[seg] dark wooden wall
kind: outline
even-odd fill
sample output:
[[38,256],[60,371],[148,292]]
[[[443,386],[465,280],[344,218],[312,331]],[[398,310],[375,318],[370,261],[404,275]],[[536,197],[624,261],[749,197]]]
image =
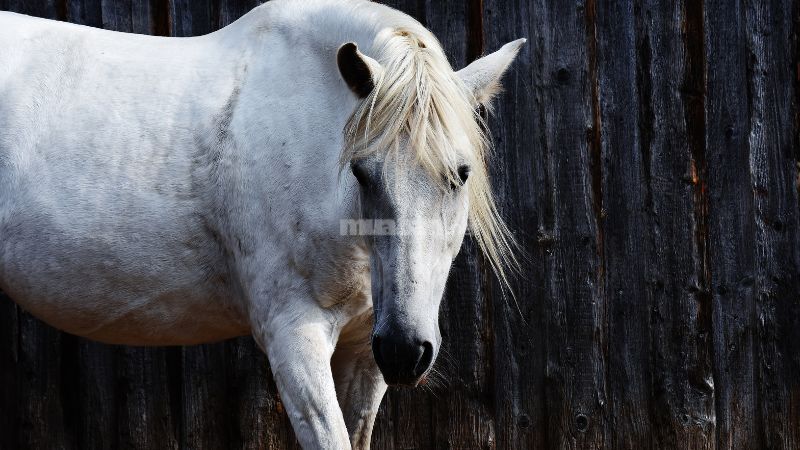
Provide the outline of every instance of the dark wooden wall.
[[[800,206],[798,202],[800,143],[798,31],[800,27],[800,0],[470,0],[466,1],[398,0],[389,3],[415,16],[439,36],[456,68],[518,36],[530,39],[504,83],[506,89],[490,122],[497,148],[492,167],[499,203],[528,255],[524,273],[516,283],[516,299],[503,297],[473,243],[467,242],[455,266],[442,311],[443,353],[438,366],[444,380],[430,391],[395,390],[386,395],[373,438],[374,449],[487,448],[664,448],[799,449],[800,443]],[[38,322],[5,298],[0,301],[0,449],[234,448],[281,449],[297,446],[264,358],[249,338],[188,348],[134,348],[106,346],[63,334]],[[180,36],[204,34],[227,24],[259,3],[255,0],[0,0],[0,8],[121,31]]]

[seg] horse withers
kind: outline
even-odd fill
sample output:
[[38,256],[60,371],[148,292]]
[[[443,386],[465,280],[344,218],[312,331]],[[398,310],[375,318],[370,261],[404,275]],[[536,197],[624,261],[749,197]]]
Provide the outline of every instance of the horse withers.
[[297,436],[304,448],[368,448],[374,417],[388,384],[417,385],[431,369],[439,350],[438,311],[449,269],[468,226],[501,280],[513,262],[513,242],[492,201],[485,160],[487,143],[478,109],[496,94],[499,80],[525,40],[518,40],[454,73],[435,38],[412,18],[385,6],[358,0],[273,0],[220,31],[196,38],[164,38],[119,33],[0,12],[0,288],[32,314],[59,329],[103,342],[137,345],[184,345],[250,334],[265,352]]

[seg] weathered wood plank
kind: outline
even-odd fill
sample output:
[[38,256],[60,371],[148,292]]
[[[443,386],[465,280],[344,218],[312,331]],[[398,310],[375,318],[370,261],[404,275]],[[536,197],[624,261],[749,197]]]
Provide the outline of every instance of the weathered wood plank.
[[592,11],[583,2],[531,2],[485,3],[484,20],[488,49],[520,36],[531,39],[504,82],[506,91],[491,125],[497,141],[498,158],[493,164],[499,197],[532,260],[521,279],[519,300],[523,317],[499,298],[495,303],[495,393],[498,411],[498,448],[603,448],[608,440],[605,419],[605,369],[603,358],[602,236],[598,227],[596,176],[592,169],[593,153],[599,149],[593,128],[592,80],[589,58],[593,36]]
[[103,28],[103,11],[102,4],[103,0],[83,0],[81,1],[71,1],[67,2],[67,13],[66,20],[73,23],[101,28]]
[[756,428],[762,433],[763,448],[800,448],[800,413],[797,402],[800,397],[797,378],[800,366],[796,346],[800,339],[800,281],[798,243],[800,232],[797,204],[797,167],[793,147],[793,119],[797,106],[791,103],[794,96],[793,75],[797,74],[791,47],[792,22],[789,12],[792,7],[790,0],[764,0],[745,3],[748,60],[749,168],[755,218],[755,349]]
[[228,405],[224,398],[227,384],[227,368],[225,354],[225,346],[220,344],[210,344],[182,348],[182,388],[183,408],[181,415],[182,422],[180,444],[189,448],[207,447],[212,448],[224,448],[230,441],[228,422],[232,412],[227,409]]
[[377,450],[390,449],[395,448],[394,429],[394,418],[392,412],[394,409],[392,395],[385,395],[383,399],[373,428],[373,432],[371,442],[371,447]]
[[152,34],[154,30],[154,26],[152,22],[153,14],[150,8],[150,2],[146,0],[101,0],[101,7],[102,27],[111,30],[137,33],[142,34]]
[[652,298],[652,314],[649,322],[650,332],[651,397],[652,447],[705,449],[716,448],[713,374],[711,367],[711,300],[708,283],[706,241],[707,197],[704,131],[704,70],[702,5],[690,1],[670,2],[647,0],[638,16],[640,30],[637,45],[639,56],[637,84],[640,101],[639,137],[643,151],[648,155],[645,170],[650,171],[646,185],[651,232],[652,260],[644,263],[648,276],[647,295]]
[[62,336],[58,331],[44,324],[22,310],[18,316],[19,324],[18,359],[16,367],[18,397],[17,412],[19,418],[20,448],[48,448],[59,449],[71,447],[71,437],[65,420],[62,399],[61,369],[62,358],[67,358],[74,355],[65,355],[60,351]]
[[228,25],[260,4],[265,2],[258,0],[235,0],[233,1],[221,1],[219,8],[219,14],[217,27],[221,28]]
[[19,443],[20,420],[19,409],[19,391],[17,387],[19,383],[17,370],[19,361],[19,334],[18,307],[0,290],[0,449],[10,449],[16,447]]
[[87,0],[73,1],[61,0],[65,6],[65,20],[70,22],[118,31],[132,32],[142,34],[166,35],[165,29],[167,25],[164,23],[168,12],[164,0],[129,0],[125,1],[111,0]]
[[72,374],[68,385],[63,388],[76,394],[65,412],[78,418],[78,424],[75,431],[77,438],[76,448],[85,449],[114,449],[125,445],[125,441],[120,441],[117,429],[121,406],[119,393],[117,392],[118,374],[115,355],[120,351],[117,347],[110,346],[78,338],[72,337],[77,347],[77,356],[72,363],[76,366],[71,370]]
[[746,44],[745,16],[742,1],[705,0],[704,4],[706,55],[706,148],[708,165],[710,270],[712,285],[714,349],[714,382],[716,399],[718,448],[763,448],[762,435],[756,413],[757,391],[755,369],[755,284],[756,258],[753,187],[750,182],[749,104],[748,72],[752,66]]
[[[554,182],[548,158],[554,130],[546,125],[545,98],[552,100],[551,74],[546,73],[542,63],[549,39],[539,28],[541,17],[551,5],[540,5],[535,2],[505,3],[474,2],[483,6],[478,24],[474,18],[470,30],[483,33],[481,49],[471,49],[477,54],[495,51],[505,43],[518,38],[528,39],[503,81],[504,91],[495,102],[495,113],[489,115],[489,126],[495,146],[490,168],[497,202],[520,244],[522,271],[513,284],[514,295],[502,291],[495,283],[488,284],[490,328],[487,338],[492,341],[491,375],[494,386],[487,400],[494,411],[497,448],[546,448],[549,444],[547,376],[542,369],[547,366],[547,309],[551,306],[548,264],[552,263],[554,214],[548,192],[552,192]],[[485,268],[483,276],[491,276]]]
[[[148,449],[177,448],[180,438],[180,417],[175,417],[182,400],[182,392],[175,390],[176,378],[182,375],[175,369],[180,366],[180,349],[158,348],[114,347],[109,351],[92,351],[98,344],[82,343],[80,357],[83,370],[83,389],[88,394],[82,405],[84,414],[91,416],[103,414],[107,417],[95,417],[96,423],[86,423],[84,439],[104,448],[108,445]],[[110,30],[146,34],[151,34],[157,28],[152,21],[156,14],[151,9],[151,2],[144,0],[99,0],[101,27]],[[114,435],[101,437],[91,434],[100,431],[109,431],[113,428]],[[96,413],[89,409],[102,402],[102,406]],[[91,6],[90,12],[96,10],[94,4],[86,3]],[[113,379],[108,372],[109,368],[113,368]],[[113,419],[117,420],[113,426],[109,421]]]
[[40,17],[54,19],[61,19],[65,18],[59,13],[63,13],[57,0],[5,0],[3,7],[4,10]]
[[180,353],[163,348],[122,347],[115,356],[117,395],[119,399],[117,411],[119,442],[126,446],[145,449],[177,449],[180,441],[179,424],[181,417],[175,415],[181,411],[173,407],[177,401],[174,397],[182,395],[180,391],[174,388],[174,383],[170,383],[170,373],[168,359],[180,358]]
[[[633,0],[598,0],[595,6],[596,53],[589,58],[594,58],[597,72],[597,112],[600,126],[600,161],[596,162],[601,180],[601,233],[603,237],[603,259],[605,318],[607,340],[606,361],[607,370],[608,420],[611,425],[610,444],[613,448],[636,449],[649,440],[652,433],[650,395],[651,372],[649,361],[652,298],[647,291],[647,266],[651,259],[650,230],[647,210],[649,199],[649,153],[642,146],[640,133],[639,94],[635,81],[639,62],[636,49],[636,17]],[[635,266],[640,270],[628,270]]]
[[171,26],[170,30],[173,36],[183,37],[204,35],[213,31],[217,28],[219,20],[219,0],[169,0],[169,17],[171,21]]
[[[787,308],[783,304],[778,315],[783,323],[780,344],[784,358],[784,379],[788,385],[789,395],[789,403],[792,409],[786,420],[788,425],[793,432],[788,441],[800,447],[800,418],[798,413],[800,409],[800,390],[798,378],[796,374],[800,373],[800,352],[796,351],[796,346],[800,339],[797,334],[800,330],[800,306],[796,300],[797,292],[795,290],[793,307]],[[800,173],[800,0],[793,0],[791,10],[792,21],[790,46],[791,64],[789,68],[790,78],[793,79],[792,86],[793,94],[792,109],[794,120],[791,129],[794,156],[797,163],[796,167]],[[796,239],[793,246],[796,254],[800,253],[800,239]],[[800,192],[800,181],[796,187]],[[800,200],[800,193],[795,194]]]

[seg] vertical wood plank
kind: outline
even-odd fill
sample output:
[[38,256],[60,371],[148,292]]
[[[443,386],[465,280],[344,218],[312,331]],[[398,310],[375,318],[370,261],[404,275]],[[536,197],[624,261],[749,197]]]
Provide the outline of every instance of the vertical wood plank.
[[132,0],[101,0],[101,6],[102,28],[115,31],[133,32],[132,9]]
[[169,0],[171,27],[172,36],[182,37],[197,36],[209,33],[215,30],[219,21],[219,0]]
[[78,338],[72,338],[77,341],[78,355],[74,362],[77,367],[71,383],[66,389],[75,391],[77,398],[73,398],[69,410],[79,419],[75,432],[77,436],[77,448],[86,449],[112,449],[121,447],[126,443],[119,440],[118,429],[118,418],[120,409],[119,396],[117,389],[117,378],[118,374],[115,355],[119,350],[115,347]]
[[[519,243],[522,271],[513,284],[513,296],[491,282],[487,287],[491,328],[486,337],[492,345],[491,375],[494,386],[487,400],[494,411],[497,448],[545,448],[555,444],[549,441],[550,431],[548,380],[547,339],[551,289],[549,281],[554,256],[554,211],[549,194],[554,188],[554,178],[548,160],[556,131],[548,125],[545,102],[554,100],[552,77],[543,63],[551,38],[545,29],[540,28],[551,4],[543,5],[539,2],[472,2],[482,7],[480,22],[476,21],[474,11],[470,32],[481,34],[482,42],[470,50],[476,54],[493,52],[509,41],[519,38],[528,39],[503,80],[504,91],[495,101],[495,112],[489,115],[489,127],[496,148],[489,168],[497,203]],[[491,277],[487,269],[483,269],[483,277]],[[553,49],[552,56],[566,48]]]
[[59,10],[57,6],[56,0],[5,0],[5,4],[4,9],[23,14],[52,19],[59,19]]
[[754,377],[757,423],[753,425],[762,435],[763,448],[800,448],[800,413],[797,402],[800,396],[796,378],[800,367],[796,346],[800,339],[800,278],[797,247],[800,230],[797,205],[797,170],[793,148],[793,117],[795,113],[793,75],[797,74],[791,47],[791,2],[787,0],[763,0],[745,3],[748,59],[749,157],[750,181],[752,188],[755,228],[755,373]]
[[520,36],[530,40],[505,80],[506,93],[491,124],[497,144],[498,158],[494,165],[500,198],[520,235],[524,247],[535,259],[526,267],[520,294],[522,321],[512,305],[506,305],[499,297],[495,303],[495,393],[498,406],[498,448],[602,448],[607,445],[603,315],[605,307],[602,295],[602,237],[598,225],[600,194],[596,187],[598,175],[591,164],[600,142],[595,142],[592,96],[593,74],[589,62],[594,36],[592,3],[544,1],[537,2],[517,1],[484,4],[485,48],[493,48]]
[[103,27],[102,0],[82,0],[80,1],[71,1],[67,2],[67,15],[66,20],[73,23],[101,28]]
[[177,427],[176,421],[180,421],[180,417],[176,417],[172,407],[173,396],[181,394],[171,387],[167,358],[179,356],[165,348],[121,347],[116,356],[117,385],[119,400],[117,412],[119,441],[126,446],[145,449],[171,449],[178,448],[180,436],[176,431]]
[[[112,365],[115,369],[115,394],[118,444],[143,449],[177,448],[180,440],[181,417],[177,416],[182,400],[182,392],[176,388],[177,378],[181,376],[175,369],[180,366],[180,349],[171,348],[116,347],[113,356],[92,353],[87,357],[86,368]],[[149,1],[131,0],[100,0],[101,16],[103,28],[116,31],[150,34],[154,28]],[[94,394],[101,399],[111,395],[106,388]],[[113,357],[113,361],[96,359]]]
[[716,446],[714,392],[711,355],[711,311],[706,246],[707,196],[704,130],[704,54],[702,6],[692,2],[664,2],[647,0],[638,16],[641,30],[638,40],[639,58],[637,81],[640,101],[640,142],[649,159],[644,169],[650,172],[645,188],[649,191],[648,209],[651,219],[652,261],[643,263],[648,269],[648,295],[652,297],[652,312],[650,320],[652,388],[651,396],[652,444],[653,448],[675,448],[710,449]]
[[757,393],[755,367],[755,276],[756,258],[753,187],[750,182],[749,107],[748,71],[752,68],[746,45],[745,15],[742,2],[707,0],[704,4],[706,31],[706,147],[708,164],[710,269],[712,283],[714,350],[714,383],[716,394],[718,448],[764,448],[756,412]]
[[17,412],[19,417],[20,447],[25,448],[42,448],[63,449],[71,447],[71,442],[65,422],[64,413],[64,406],[61,401],[62,389],[60,368],[63,357],[69,357],[74,355],[61,355],[61,336],[58,331],[44,324],[20,309],[18,317],[19,331],[17,371],[16,371],[18,395]]
[[180,444],[188,448],[224,448],[230,441],[228,419],[231,415],[224,398],[226,390],[227,370],[224,344],[208,344],[183,348],[182,355],[183,409],[180,413],[182,422]]
[[603,238],[604,303],[608,304],[605,323],[608,340],[606,355],[609,421],[614,424],[610,435],[612,448],[637,449],[648,441],[652,433],[650,418],[650,337],[649,330],[652,299],[647,290],[647,267],[651,257],[649,218],[647,212],[649,197],[649,149],[641,147],[639,115],[639,94],[635,80],[639,61],[637,57],[634,2],[630,0],[597,0],[595,7],[596,62],[600,135],[600,159],[596,164],[602,178],[601,234]]
[[18,446],[20,434],[20,423],[19,405],[21,401],[19,397],[17,366],[19,362],[19,336],[18,307],[0,290],[0,449],[10,449]]
[[[120,445],[117,429],[118,414],[120,406],[117,401],[115,354],[120,350],[113,347],[62,334],[62,338],[68,341],[75,350],[75,359],[69,364],[70,385],[65,389],[74,392],[69,407],[72,416],[76,417],[75,430],[78,448],[107,449],[114,448]],[[114,12],[116,6],[102,0],[66,1],[66,20],[73,23],[122,31],[131,31],[131,24],[123,20],[118,20]],[[122,15],[127,15],[123,10]]]
[[220,4],[219,9],[219,15],[217,27],[221,28],[228,25],[257,6],[265,2],[258,0],[230,0],[226,1],[222,0]]
[[139,34],[156,34],[155,31],[156,25],[154,22],[156,12],[151,10],[154,2],[147,0],[131,0],[130,10],[132,31]]
[[[788,426],[794,430],[789,442],[797,443],[800,439],[800,413],[800,388],[795,374],[800,373],[800,352],[790,350],[800,341],[797,334],[800,330],[800,307],[795,300],[794,306],[789,311],[781,310],[781,319],[784,324],[782,329],[792,331],[782,333],[781,345],[784,350],[785,363],[784,368],[790,395],[791,414],[788,419]],[[792,104],[794,120],[792,127],[792,139],[797,170],[800,172],[800,0],[792,0],[792,23],[790,55],[794,55],[792,61],[790,73],[794,80],[792,86],[794,95]],[[800,238],[794,244],[795,254],[800,253]],[[798,182],[796,195],[800,198],[800,182]],[[800,173],[798,177],[800,181]]]

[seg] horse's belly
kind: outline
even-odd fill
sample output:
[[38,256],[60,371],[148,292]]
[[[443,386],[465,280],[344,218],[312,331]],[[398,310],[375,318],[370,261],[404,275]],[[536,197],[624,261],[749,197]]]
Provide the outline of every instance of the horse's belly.
[[44,210],[18,196],[28,208],[18,208],[15,212],[0,211],[0,288],[25,309],[38,318],[61,330],[103,342],[134,345],[180,345],[214,341],[250,333],[247,323],[231,298],[225,274],[208,270],[208,266],[216,266],[201,256],[203,252],[166,234],[152,231],[143,224],[136,225],[137,233],[110,219],[104,230],[91,232],[77,231],[89,227],[89,221],[64,220],[57,210]]
[[[98,298],[84,297],[81,304],[77,305],[75,299],[38,297],[34,295],[18,297],[11,291],[10,297],[36,317],[54,327],[66,332],[105,343],[128,345],[189,345],[216,341],[248,334],[250,329],[244,323],[233,318],[231,312],[200,299],[189,298],[190,293],[177,292],[141,299],[138,304],[131,304],[124,298]],[[180,307],[177,298],[186,306]]]
[[[203,292],[197,287],[172,285],[165,279],[142,279],[121,282],[107,273],[94,275],[80,270],[53,270],[49,267],[26,267],[26,271],[8,270],[7,264],[0,273],[0,286],[10,298],[39,319],[54,327],[72,334],[107,343],[130,345],[186,345],[216,341],[249,333],[249,327],[236,311],[230,309],[230,303],[208,292]],[[132,283],[140,283],[140,286],[132,287]]]

